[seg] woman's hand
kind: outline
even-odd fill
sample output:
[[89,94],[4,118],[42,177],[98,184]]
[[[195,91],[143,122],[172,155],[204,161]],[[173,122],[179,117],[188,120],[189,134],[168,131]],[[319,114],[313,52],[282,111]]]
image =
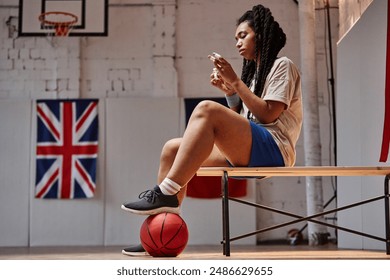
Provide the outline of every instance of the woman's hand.
[[224,58],[218,55],[219,56],[213,56],[209,55],[209,58],[213,61],[214,65],[217,70],[219,75],[225,83],[229,84],[230,85],[240,80],[240,79],[237,75],[229,62]]
[[214,56],[210,55],[208,57],[213,61],[215,68],[213,69],[213,73],[210,76],[212,85],[215,86],[225,92],[226,95],[231,95],[235,93],[235,92],[231,84],[231,82],[233,82],[239,79],[229,62],[227,62],[224,58],[219,55]]
[[218,72],[216,68],[214,68],[212,73],[210,76],[210,81],[212,85],[218,88],[223,91],[226,95],[231,95],[235,93],[234,90],[231,85],[230,85],[225,81],[223,79],[219,73]]

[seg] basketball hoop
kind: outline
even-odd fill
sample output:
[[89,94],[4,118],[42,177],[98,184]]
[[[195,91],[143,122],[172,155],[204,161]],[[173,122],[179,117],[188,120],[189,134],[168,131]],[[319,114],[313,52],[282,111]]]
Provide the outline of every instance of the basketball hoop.
[[[78,20],[77,16],[71,13],[58,11],[51,11],[53,12],[49,12],[43,13],[38,18],[41,23],[42,23],[42,27],[49,31],[50,30],[54,29],[54,36],[61,37],[65,37],[69,35],[69,33]],[[49,32],[47,33],[51,33],[53,32]]]

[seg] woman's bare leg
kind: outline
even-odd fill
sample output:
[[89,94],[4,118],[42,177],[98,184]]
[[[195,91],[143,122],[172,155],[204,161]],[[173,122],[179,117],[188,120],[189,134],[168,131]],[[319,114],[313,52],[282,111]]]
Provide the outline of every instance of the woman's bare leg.
[[122,209],[138,214],[151,215],[163,212],[179,213],[180,205],[186,190],[181,191],[195,174],[198,169],[203,166],[227,165],[226,159],[236,166],[245,166],[249,163],[252,141],[250,122],[235,112],[218,103],[210,101],[202,101],[195,109],[191,117],[183,137],[179,140],[168,141],[163,150],[160,161],[160,167],[158,177],[158,181],[174,183],[178,186],[179,195],[164,194],[161,187],[143,193],[139,201],[127,203],[122,205]]
[[[157,179],[158,185],[162,182],[167,175],[172,166],[177,154],[179,148],[183,138],[176,138],[169,140],[164,146],[160,158],[160,165]],[[208,158],[202,163],[202,166],[228,166],[226,159],[216,146],[214,146],[212,151]],[[187,185],[184,185],[178,194],[178,198],[180,205],[183,200],[186,194]]]
[[213,152],[214,146],[217,146],[221,154],[233,164],[237,166],[245,166],[249,163],[252,140],[250,124],[246,119],[229,109],[215,102],[209,101],[202,101],[195,109],[191,117],[186,130],[182,139],[173,163],[166,176],[183,187],[194,175],[201,165],[203,165]]

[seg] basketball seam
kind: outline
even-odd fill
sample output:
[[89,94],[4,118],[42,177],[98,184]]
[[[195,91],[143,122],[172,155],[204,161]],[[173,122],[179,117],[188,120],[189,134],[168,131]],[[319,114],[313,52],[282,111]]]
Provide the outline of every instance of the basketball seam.
[[[160,254],[162,254],[166,257],[168,257],[171,255],[164,252],[164,248],[166,250],[174,250],[174,248],[170,249],[171,248],[167,248],[167,245],[178,235],[180,231],[183,226],[183,223],[181,224],[179,228],[173,236],[167,241],[169,242],[164,243],[163,241],[163,237],[165,222],[169,213],[165,213],[165,216],[161,226],[160,237],[161,244],[164,244],[162,248],[160,250]],[[180,248],[184,246],[181,246],[177,248]]]
[[164,249],[168,244],[169,246],[169,244],[179,233],[183,226],[183,223],[182,223],[179,228],[176,232],[171,238],[169,241],[164,244]]
[[[158,248],[158,246],[155,241],[150,232],[149,227],[149,223],[147,223],[147,231],[151,241],[153,242],[155,248]],[[147,244],[152,250],[153,248],[151,245]]]

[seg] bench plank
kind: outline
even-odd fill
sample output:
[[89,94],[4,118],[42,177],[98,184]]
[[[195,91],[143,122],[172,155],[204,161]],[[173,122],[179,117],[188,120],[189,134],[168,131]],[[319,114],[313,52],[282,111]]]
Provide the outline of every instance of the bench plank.
[[223,176],[225,171],[227,172],[229,177],[272,177],[295,176],[367,176],[390,175],[390,167],[384,166],[296,166],[294,167],[222,167],[202,167],[197,172],[197,176]]

